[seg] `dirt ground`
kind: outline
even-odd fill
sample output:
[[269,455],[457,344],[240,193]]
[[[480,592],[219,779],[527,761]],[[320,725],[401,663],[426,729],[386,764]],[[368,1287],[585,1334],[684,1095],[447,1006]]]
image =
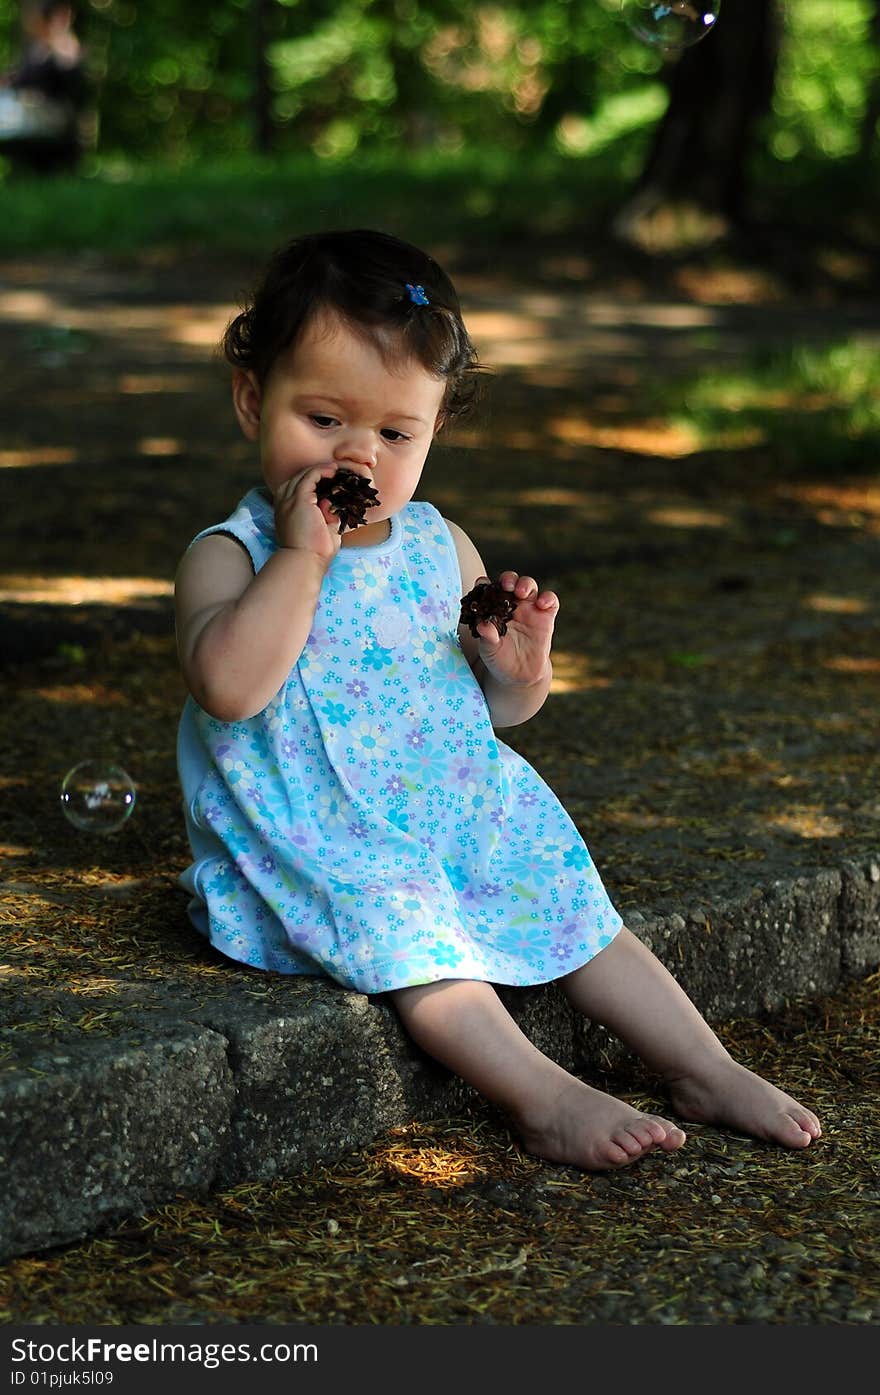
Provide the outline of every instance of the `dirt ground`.
[[[560,594],[553,693],[538,719],[504,737],[535,764],[570,809],[621,912],[680,910],[784,876],[880,850],[877,711],[880,694],[880,489],[874,461],[819,470],[756,444],[707,452],[645,408],[644,385],[763,347],[880,334],[880,302],[809,303],[745,271],[649,285],[630,273],[596,286],[586,262],[570,251],[533,283],[477,271],[462,256],[459,283],[473,335],[495,374],[482,412],[432,453],[421,492],[472,535],[492,572],[514,566]],[[0,265],[3,429],[0,439],[0,682],[0,830],[7,971],[0,983],[0,1026],[8,1043],[17,1031],[112,1031],[112,979],[218,973],[216,957],[189,932],[175,878],[187,861],[174,768],[175,721],[184,695],[174,658],[171,585],[179,554],[198,529],[225,516],[256,478],[252,448],[235,432],[225,371],[212,350],[255,268],[149,260],[123,265],[86,257]],[[237,1289],[204,1247],[211,1201],[119,1229],[118,1236],[9,1266],[17,1297],[4,1308],[7,1320],[187,1321],[580,1322],[877,1321],[876,1258],[867,1254],[861,1221],[877,1197],[877,1124],[866,1097],[877,1033],[876,976],[823,1008],[843,1039],[855,1020],[826,1150],[795,1158],[713,1133],[682,1172],[648,1165],[613,1179],[585,1179],[523,1159],[491,1117],[449,1122],[304,1184],[239,1191],[222,1202],[249,1252],[269,1213],[312,1226],[302,1256],[332,1254],[336,1280],[262,1302],[241,1275]],[[137,785],[137,809],[122,831],[102,839],[74,830],[59,814],[58,789],[67,769],[93,756],[123,765]],[[816,1027],[815,1005],[785,1024],[742,1027],[747,1048],[784,1064]],[[609,1216],[621,1244],[620,1280],[576,1277],[583,1245],[606,1244]],[[398,1217],[403,1189],[451,1249],[417,1256]],[[679,1298],[648,1280],[638,1210],[653,1205],[649,1253],[673,1256]],[[128,1297],[102,1280],[122,1254],[158,1278]],[[551,1225],[560,1269],[541,1299],[534,1286],[541,1226]],[[175,1259],[196,1242],[214,1279],[181,1289]],[[383,1221],[363,1208],[386,1196],[386,1253],[351,1239],[350,1214],[381,1236]],[[448,1178],[453,1155],[465,1160],[468,1224]],[[820,1052],[791,1068],[806,1084],[830,1056]],[[745,1183],[756,1152],[764,1168],[753,1206]],[[454,1233],[473,1237],[466,1264],[454,1259]],[[501,1228],[481,1258],[486,1214]],[[428,1296],[419,1265],[443,1280]],[[854,1126],[871,1148],[846,1145]],[[823,1288],[809,1271],[834,1272]]]
[[[473,334],[495,374],[479,417],[431,454],[421,493],[470,531],[492,572],[512,565],[560,594],[553,695],[537,720],[507,734],[564,797],[622,908],[679,909],[718,885],[734,888],[878,847],[877,737],[880,492],[872,462],[843,474],[832,459],[821,475],[761,447],[695,452],[684,433],[647,415],[639,399],[644,382],[734,359],[756,343],[829,342],[878,331],[878,305],[811,307],[790,303],[726,303],[749,283],[702,286],[716,301],[640,299],[627,281],[605,296],[565,281],[530,290],[463,274],[460,281]],[[6,705],[4,807],[12,868],[89,872],[155,878],[174,872],[185,855],[176,809],[172,730],[183,692],[173,658],[171,588],[178,557],[195,531],[224,516],[256,478],[253,456],[232,418],[226,369],[211,355],[251,267],[115,266],[84,259],[78,264],[7,264],[0,344],[6,363],[0,460],[0,534],[7,563],[0,577],[0,650],[12,701]],[[139,811],[123,836],[95,843],[58,818],[57,787],[69,766],[101,752],[125,765],[138,787]]]

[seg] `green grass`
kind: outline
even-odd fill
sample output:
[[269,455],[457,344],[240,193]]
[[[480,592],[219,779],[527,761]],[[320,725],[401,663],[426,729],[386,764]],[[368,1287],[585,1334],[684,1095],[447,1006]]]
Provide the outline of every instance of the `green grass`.
[[770,448],[779,466],[876,470],[880,447],[880,342],[854,339],[825,346],[800,346],[784,352],[755,353],[746,363],[730,369],[707,372],[694,379],[657,382],[651,389],[652,405],[671,421],[695,433],[702,449],[728,449],[735,446]]
[[[364,224],[380,225],[420,243],[522,247],[527,240],[550,234],[582,241],[602,229],[633,186],[642,165],[656,113],[631,102],[607,103],[603,117],[574,132],[572,150],[473,149],[457,153],[376,151],[331,159],[309,153],[191,158],[187,163],[145,162],[119,155],[88,155],[76,176],[36,177],[12,172],[8,159],[0,156],[0,179],[4,216],[0,224],[0,256],[91,250],[124,256],[155,248],[263,256],[266,246],[307,228]],[[857,161],[801,161],[796,172],[764,155],[757,157],[752,175],[757,208],[772,217],[774,209],[808,227],[826,222],[831,208],[835,227],[865,232],[876,206],[872,175]]]
[[638,141],[624,136],[619,144],[588,161],[557,155],[525,156],[502,151],[450,156],[356,156],[341,162],[306,156],[200,161],[178,170],[162,165],[85,164],[81,175],[45,179],[16,176],[3,182],[4,217],[0,226],[0,256],[92,248],[120,254],[161,246],[229,253],[263,253],[267,245],[305,227],[376,223],[416,240],[464,242],[470,237],[497,242],[569,228],[596,218],[638,169]]

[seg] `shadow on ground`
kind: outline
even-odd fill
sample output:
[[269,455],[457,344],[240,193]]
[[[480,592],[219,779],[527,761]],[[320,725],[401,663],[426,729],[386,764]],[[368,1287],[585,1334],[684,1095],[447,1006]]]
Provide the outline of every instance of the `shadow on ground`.
[[[483,414],[432,454],[421,492],[471,533],[492,572],[512,565],[560,593],[553,692],[540,718],[505,735],[561,794],[623,915],[696,911],[708,901],[875,853],[880,843],[877,718],[880,689],[880,492],[872,458],[821,471],[755,443],[705,451],[680,423],[644,409],[649,385],[774,343],[877,340],[877,305],[806,308],[778,296],[745,295],[743,279],[646,298],[619,284],[614,295],[580,287],[573,271],[532,290],[464,272],[461,288],[473,334],[496,375]],[[0,641],[6,699],[0,717],[0,831],[6,940],[0,1004],[3,1043],[113,1033],[131,991],[142,1001],[167,983],[203,996],[229,969],[188,930],[175,877],[186,862],[174,767],[174,728],[183,693],[174,658],[171,584],[178,556],[195,531],[227,514],[255,478],[250,446],[235,435],[225,371],[211,353],[252,267],[118,266],[87,259],[63,264],[19,262],[2,267],[3,436],[0,446]],[[876,975],[824,1010],[853,1059],[839,1085],[836,1140],[795,1159],[737,1139],[699,1136],[684,1171],[653,1158],[627,1176],[586,1180],[524,1159],[489,1116],[437,1125],[303,1183],[237,1190],[213,1211],[185,1203],[123,1229],[116,1238],[13,1264],[19,1294],[6,1317],[46,1322],[72,1312],[90,1266],[131,1257],[140,1277],[124,1302],[99,1284],[75,1320],[122,1321],[876,1321],[859,1209],[877,1195],[876,1120],[864,1112],[859,1033],[847,1040],[856,1007],[868,1023]],[[121,832],[100,840],[74,830],[60,817],[57,792],[66,769],[92,755],[121,762],[138,784],[137,811]],[[414,1195],[393,1160],[395,1149],[446,1158],[415,1211],[415,1231],[440,1227],[423,1253],[394,1209]],[[583,1281],[583,1246],[606,1248],[612,1221],[618,1268]],[[257,1299],[268,1272],[303,1278],[293,1298]],[[636,1252],[673,1267],[684,1296],[679,1306]],[[201,1257],[184,1291],[168,1271],[181,1247]],[[822,1210],[828,1282],[812,1279],[817,1211]],[[875,1143],[860,1156],[845,1143],[846,1113]],[[784,1075],[793,1037],[777,1025],[771,1056]],[[254,1267],[234,1282],[224,1266],[244,1243]],[[331,1255],[335,1298],[308,1284]],[[759,1026],[742,1029],[754,1065],[765,1046]],[[801,1074],[805,1090],[829,1063],[825,1049]],[[443,1180],[456,1157],[470,1180],[458,1191]],[[816,1031],[815,1008],[802,1007],[794,1037]],[[763,1166],[757,1191],[747,1182],[757,1151]]]

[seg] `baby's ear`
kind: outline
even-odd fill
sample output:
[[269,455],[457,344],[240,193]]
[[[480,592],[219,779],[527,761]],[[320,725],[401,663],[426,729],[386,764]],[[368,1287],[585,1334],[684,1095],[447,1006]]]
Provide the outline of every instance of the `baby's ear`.
[[251,370],[236,369],[233,373],[232,382],[232,394],[235,413],[243,433],[248,440],[255,441],[259,439],[261,416],[261,391],[257,378]]

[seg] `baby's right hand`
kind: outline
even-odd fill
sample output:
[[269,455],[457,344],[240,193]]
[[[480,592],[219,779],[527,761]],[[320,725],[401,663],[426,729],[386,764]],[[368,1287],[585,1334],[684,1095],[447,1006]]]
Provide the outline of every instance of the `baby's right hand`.
[[277,539],[280,547],[312,552],[328,566],[340,548],[341,540],[338,529],[338,521],[332,513],[328,500],[317,500],[316,487],[319,479],[332,477],[336,472],[336,466],[326,465],[311,468],[291,478],[278,487],[274,496],[274,508]]

